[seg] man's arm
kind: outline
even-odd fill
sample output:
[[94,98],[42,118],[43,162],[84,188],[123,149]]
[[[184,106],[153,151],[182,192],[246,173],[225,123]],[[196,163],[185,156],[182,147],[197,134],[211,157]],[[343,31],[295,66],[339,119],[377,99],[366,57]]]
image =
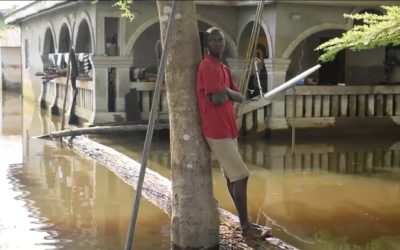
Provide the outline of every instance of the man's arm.
[[228,95],[229,97],[232,101],[242,103],[244,101],[244,97],[241,93],[236,91],[229,88],[225,88],[224,93],[226,93],[227,97]]
[[219,92],[211,93],[208,95],[210,99],[214,105],[220,105],[222,104],[229,99],[229,98],[228,94],[224,92]]

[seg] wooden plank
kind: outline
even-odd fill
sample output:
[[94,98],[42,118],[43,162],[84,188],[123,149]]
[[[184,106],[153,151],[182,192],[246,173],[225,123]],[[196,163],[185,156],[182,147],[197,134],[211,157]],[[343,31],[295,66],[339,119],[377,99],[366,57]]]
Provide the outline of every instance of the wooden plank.
[[350,95],[349,98],[349,117],[356,117],[357,113],[356,111],[357,109],[357,96],[355,95]]
[[393,153],[393,166],[397,168],[400,168],[400,151],[398,150],[394,150]]
[[318,171],[321,167],[321,158],[319,153],[313,153],[312,156],[312,167],[313,171]]
[[332,172],[337,172],[338,170],[338,156],[337,154],[332,152],[333,153],[328,153],[329,163],[329,165],[328,170]]
[[286,117],[289,118],[293,117],[293,101],[294,99],[292,95],[287,95],[285,99],[285,109]]
[[366,115],[366,96],[364,95],[359,95],[358,97],[357,112],[358,110],[357,115],[359,117],[365,117]]
[[330,115],[330,97],[329,95],[326,95],[322,96],[322,116],[325,117],[329,117]]
[[391,167],[392,165],[392,151],[388,150],[390,151],[385,151],[383,154],[383,166],[386,167]]
[[366,172],[371,173],[373,172],[373,168],[374,164],[373,163],[373,152],[367,152],[365,155],[365,160]]
[[367,116],[371,117],[374,116],[375,116],[375,95],[368,95],[367,104]]
[[393,114],[393,107],[394,103],[393,99],[393,95],[389,94],[387,95],[386,96],[386,101],[384,107],[385,105],[385,111],[384,115],[387,116],[392,116]]
[[380,94],[378,94],[377,96],[376,94],[375,102],[376,112],[376,116],[383,116],[384,112],[384,96]]
[[329,160],[328,155],[326,152],[325,154],[321,154],[321,163],[320,168],[327,171],[329,168]]
[[304,104],[305,108],[305,112],[304,116],[307,117],[311,117],[313,112],[313,96],[306,96],[304,97],[305,99],[305,106]]
[[357,152],[357,161],[356,172],[361,174],[365,172],[365,164],[364,160],[365,160],[364,152]]
[[303,169],[310,170],[312,169],[312,163],[311,154],[310,153],[307,153],[303,154]]
[[322,98],[321,95],[317,95],[315,96],[314,97],[314,103],[313,107],[314,107],[313,113],[313,117],[321,117],[322,115],[322,100],[321,102]]
[[245,123],[245,130],[247,131],[251,131],[254,127],[254,117],[253,112],[249,112],[244,115]]
[[295,89],[296,93],[300,95],[357,95],[364,94],[362,95],[377,94],[382,94],[386,95],[387,94],[400,93],[400,85],[361,85],[359,86],[296,86]]
[[400,94],[396,94],[395,97],[394,103],[395,102],[394,108],[395,107],[394,113],[397,117],[398,116],[400,115]]
[[347,157],[346,153],[339,153],[337,154],[336,154],[338,158],[338,172],[341,173],[346,173],[348,172]]
[[305,96],[297,95],[295,99],[296,99],[296,117],[304,117],[304,97]]
[[268,100],[264,98],[260,98],[255,101],[253,100],[249,100],[244,103],[242,107],[242,113],[245,114],[261,108],[267,106],[271,104],[271,100]]
[[336,117],[340,116],[339,115],[339,96],[337,95],[332,95],[331,100],[331,116]]
[[340,98],[340,116],[344,117],[348,116],[348,96],[346,95],[341,95]]
[[255,164],[259,166],[263,166],[264,164],[264,152],[261,147],[256,147],[255,156]]
[[346,167],[346,172],[349,173],[354,173],[356,172],[355,168],[357,163],[356,162],[356,157],[354,152],[348,152],[344,155],[346,155],[346,163],[345,161]]
[[265,113],[264,108],[262,108],[257,110],[256,109],[255,115],[256,113],[256,126],[259,130],[259,128],[264,128],[265,126]]

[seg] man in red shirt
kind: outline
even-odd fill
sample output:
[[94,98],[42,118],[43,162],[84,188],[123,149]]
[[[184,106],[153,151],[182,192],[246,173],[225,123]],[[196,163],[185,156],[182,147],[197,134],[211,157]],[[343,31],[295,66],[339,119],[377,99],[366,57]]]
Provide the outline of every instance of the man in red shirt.
[[247,184],[249,172],[238,150],[237,143],[238,131],[235,120],[233,102],[243,102],[244,98],[233,81],[230,70],[220,60],[221,55],[225,47],[225,39],[223,34],[219,29],[212,27],[205,32],[205,44],[208,49],[209,55],[200,63],[197,79],[197,94],[201,118],[202,128],[202,133],[215,156],[218,160],[226,178],[229,191],[238,212],[243,236],[250,238],[263,238],[269,236],[268,231],[263,231],[249,222],[247,211]]

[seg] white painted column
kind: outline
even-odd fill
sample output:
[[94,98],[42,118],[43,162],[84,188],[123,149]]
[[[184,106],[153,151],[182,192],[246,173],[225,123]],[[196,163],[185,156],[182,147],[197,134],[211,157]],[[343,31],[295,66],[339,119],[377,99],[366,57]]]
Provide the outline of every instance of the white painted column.
[[128,92],[129,92],[130,87],[129,70],[129,66],[123,66],[116,68],[116,112],[125,112],[125,97]]
[[240,82],[241,76],[242,76],[246,61],[245,58],[227,58],[227,61],[232,74],[233,80],[236,82],[237,86]]
[[[272,58],[270,59],[265,59],[264,62],[267,71],[268,79],[268,91],[272,90],[272,89],[277,87],[285,82],[286,75],[288,67],[290,63],[290,59],[276,58]],[[285,116],[285,96],[281,95],[274,98],[272,102],[268,111],[269,115],[269,119],[267,119],[267,125],[270,130],[287,129],[288,125]]]
[[[132,60],[127,57],[119,57],[97,56],[93,56],[94,74],[94,85],[95,95],[94,102],[95,116],[94,121],[112,121],[113,119],[112,115],[108,111],[108,68],[116,68],[116,112],[125,112],[125,96],[129,91],[130,86],[129,75],[129,68],[132,64]],[[120,115],[124,116],[123,114]]]

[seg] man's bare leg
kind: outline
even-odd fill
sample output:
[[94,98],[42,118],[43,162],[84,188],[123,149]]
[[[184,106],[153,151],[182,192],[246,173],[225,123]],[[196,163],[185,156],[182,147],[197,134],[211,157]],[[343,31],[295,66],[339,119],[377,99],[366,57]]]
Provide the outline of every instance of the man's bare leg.
[[251,238],[264,238],[270,236],[269,232],[263,232],[258,228],[254,226],[250,223],[248,219],[247,204],[247,187],[248,177],[239,180],[234,182],[229,182],[229,179],[227,179],[227,183],[229,192],[234,202],[236,208],[238,212],[243,236]]

